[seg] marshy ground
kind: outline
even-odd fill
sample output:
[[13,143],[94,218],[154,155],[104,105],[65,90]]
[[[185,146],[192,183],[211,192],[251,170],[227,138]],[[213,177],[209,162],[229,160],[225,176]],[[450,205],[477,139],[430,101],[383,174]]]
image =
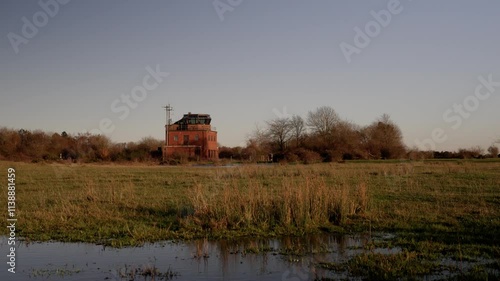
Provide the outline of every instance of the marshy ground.
[[[318,267],[355,276],[367,276],[372,279],[391,280],[409,276],[421,276],[443,271],[462,272],[454,277],[478,280],[494,280],[500,276],[500,160],[465,160],[415,162],[399,161],[354,162],[304,165],[246,165],[231,167],[182,167],[91,164],[93,165],[35,164],[0,162],[0,168],[6,171],[8,167],[16,168],[17,235],[29,241],[56,240],[70,242],[86,242],[117,246],[131,246],[153,241],[202,238],[215,239],[227,238],[300,236],[313,233],[334,233],[370,235],[374,233],[389,233],[388,239],[374,239],[364,246],[366,250],[347,261],[318,262]],[[309,254],[291,246],[287,254],[282,248],[279,253],[298,257]],[[473,264],[465,270],[451,266],[449,260]],[[0,205],[7,205],[5,194],[0,197]],[[383,254],[374,249],[397,249]],[[266,251],[257,246],[246,251]],[[7,228],[0,233],[6,236]]]

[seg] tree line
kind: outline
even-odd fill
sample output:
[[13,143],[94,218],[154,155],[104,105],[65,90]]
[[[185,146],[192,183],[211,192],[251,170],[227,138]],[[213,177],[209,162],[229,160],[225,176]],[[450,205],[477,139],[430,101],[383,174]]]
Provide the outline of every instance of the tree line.
[[388,114],[383,114],[367,126],[360,126],[347,120],[342,119],[332,107],[322,106],[313,111],[309,111],[305,119],[297,115],[276,118],[265,122],[265,128],[257,127],[248,138],[246,147],[220,147],[219,158],[228,158],[240,160],[301,162],[305,163],[337,161],[359,159],[409,159],[444,158],[462,158],[497,157],[499,148],[493,145],[488,149],[488,154],[482,154],[482,149],[478,148],[464,149],[451,153],[427,151],[420,151],[415,148],[409,148],[404,144],[401,131],[397,124],[393,122]]
[[[323,106],[308,112],[306,118],[296,115],[267,120],[264,127],[257,127],[249,136],[245,147],[231,147],[219,146],[219,158],[246,161],[279,161],[310,163],[362,159],[424,159],[475,158],[498,157],[499,149],[493,144],[485,151],[479,147],[473,147],[452,152],[448,151],[420,151],[415,148],[409,148],[404,145],[400,128],[387,114],[383,114],[368,125],[361,126],[341,118],[332,107]],[[39,130],[31,131],[0,128],[0,160],[27,161],[55,161],[64,160],[76,162],[123,161],[143,162],[148,161],[161,161],[164,141],[147,137],[138,142],[118,143],[113,142],[107,137],[102,135],[82,134],[71,135],[65,132],[59,133],[47,133]]]
[[47,161],[66,160],[76,162],[122,161],[136,161],[141,162],[161,159],[161,152],[158,148],[163,145],[163,141],[157,140],[151,137],[147,137],[138,142],[118,143],[112,142],[108,137],[101,135],[93,135],[88,133],[82,134],[71,135],[65,132],[59,133],[47,133],[39,130],[31,131],[22,129],[18,130],[4,128],[0,128],[0,160],[27,161],[37,162],[40,161]]

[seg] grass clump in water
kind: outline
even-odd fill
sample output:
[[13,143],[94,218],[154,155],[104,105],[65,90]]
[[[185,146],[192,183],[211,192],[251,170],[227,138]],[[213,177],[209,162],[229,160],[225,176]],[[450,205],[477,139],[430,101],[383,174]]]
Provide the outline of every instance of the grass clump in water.
[[347,264],[349,272],[356,276],[363,276],[367,277],[371,280],[394,280],[405,277],[406,278],[427,275],[440,268],[440,265],[420,258],[418,253],[414,252],[403,251],[395,254],[363,253],[350,260]]

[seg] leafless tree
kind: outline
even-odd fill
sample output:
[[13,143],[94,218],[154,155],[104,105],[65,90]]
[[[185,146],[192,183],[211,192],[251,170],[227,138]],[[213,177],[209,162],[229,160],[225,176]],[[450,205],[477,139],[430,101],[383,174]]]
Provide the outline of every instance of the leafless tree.
[[363,134],[365,138],[365,148],[371,157],[376,158],[397,158],[403,156],[406,150],[402,139],[402,134],[400,129],[390,118],[388,114],[383,114],[380,118],[367,127],[363,128]]
[[302,117],[297,115],[293,115],[290,120],[290,125],[292,129],[292,136],[295,140],[295,146],[298,147],[300,143],[300,140],[305,131],[305,123]]
[[323,106],[318,108],[314,111],[309,111],[307,118],[307,124],[313,131],[315,133],[322,135],[329,133],[340,120],[339,116],[332,107],[327,106]]
[[499,154],[499,148],[493,144],[494,145],[491,145],[488,149],[489,156],[493,158],[497,158]]
[[154,137],[148,136],[150,137],[145,137],[141,139],[138,145],[145,150],[149,151],[156,150],[157,148],[162,146],[164,141],[162,140],[155,139]]
[[4,157],[10,159],[16,159],[18,147],[21,145],[21,138],[19,134],[15,131],[3,127],[1,128],[0,129],[0,158]]
[[266,132],[257,122],[254,129],[251,134],[247,138],[247,142],[246,146],[243,150],[242,154],[247,158],[254,161],[260,159],[258,158],[267,157],[271,150],[269,146],[270,141],[268,132]]
[[272,142],[276,144],[280,152],[284,152],[286,145],[292,134],[293,127],[291,125],[291,120],[287,118],[277,118],[266,122],[268,126],[268,132]]
[[360,127],[352,122],[345,120],[340,120],[333,129],[330,135],[332,145],[332,149],[330,157],[338,160],[343,159],[364,158],[366,153],[361,149],[361,145],[363,140]]
[[254,129],[247,137],[247,144],[248,146],[251,142],[253,146],[254,145],[262,146],[266,145],[269,141],[269,137],[267,132],[258,124],[260,123],[256,123]]
[[110,139],[107,137],[103,135],[90,135],[87,140],[96,161],[97,160],[109,160],[109,150],[112,143]]
[[479,146],[472,146],[474,147],[466,148],[460,148],[458,149],[458,153],[461,158],[467,159],[474,158],[478,158],[482,156],[483,150],[484,149]]

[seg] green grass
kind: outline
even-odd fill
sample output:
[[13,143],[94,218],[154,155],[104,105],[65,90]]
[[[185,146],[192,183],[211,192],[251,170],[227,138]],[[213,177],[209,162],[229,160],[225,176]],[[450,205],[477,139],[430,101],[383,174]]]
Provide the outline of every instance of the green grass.
[[330,263],[325,263],[320,265],[321,267],[337,271],[341,271],[347,269],[351,275],[358,276],[364,276],[371,280],[397,280],[404,277],[406,278],[421,275],[428,275],[441,268],[438,264],[425,260],[420,259],[418,253],[414,252],[403,251],[395,254],[386,254],[364,253],[359,255],[348,261],[345,265],[341,265]]
[[[100,243],[118,247],[170,239],[259,237],[290,235],[298,236],[316,232],[365,233],[386,232],[395,234],[394,238],[373,240],[362,253],[341,264],[323,263],[317,266],[375,280],[413,280],[445,270],[453,273],[452,280],[494,280],[500,275],[500,160],[459,160],[447,161],[434,160],[421,162],[397,161],[349,161],[342,163],[303,165],[245,165],[234,167],[181,167],[103,164],[99,165],[31,164],[16,162],[0,162],[0,167],[7,183],[7,167],[16,168],[16,188],[17,236],[30,241],[56,240],[60,241]],[[280,255],[297,256],[307,254],[303,245],[292,244],[277,250]],[[451,260],[459,263],[476,262],[469,270],[444,266],[442,260]],[[245,253],[258,253],[272,250],[258,244],[252,244],[245,248]],[[373,249],[402,249],[393,254],[380,254]],[[0,205],[7,206],[7,190],[3,189],[0,199]],[[1,228],[0,234],[7,235],[7,228]]]
[[[471,248],[491,256],[498,250],[500,227],[500,161],[437,161],[420,162],[363,162],[349,161],[343,164],[290,165],[222,167],[175,167],[157,166],[37,164],[0,162],[0,169],[6,172],[8,167],[16,168],[18,235],[30,240],[81,241],[119,246],[140,244],[149,241],[203,237],[219,238],[251,235],[270,236],[289,234],[297,235],[328,230],[337,232],[378,231],[398,233],[408,239],[458,245],[467,250]],[[0,205],[6,206],[7,195],[5,189],[0,198]],[[4,227],[0,233],[6,235],[8,230]]]

